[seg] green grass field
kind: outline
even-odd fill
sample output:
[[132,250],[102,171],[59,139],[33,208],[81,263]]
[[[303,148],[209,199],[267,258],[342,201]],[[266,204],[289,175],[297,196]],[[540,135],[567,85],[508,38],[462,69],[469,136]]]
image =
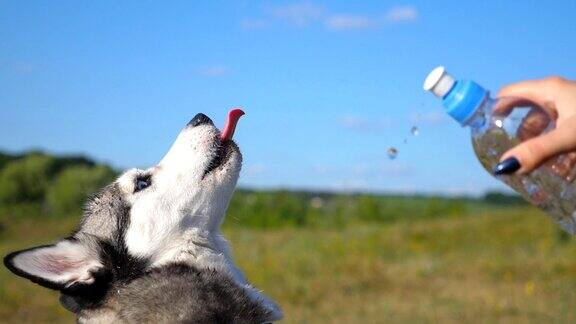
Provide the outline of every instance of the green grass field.
[[[457,322],[576,323],[576,245],[573,239],[565,237],[543,214],[529,207],[478,210],[475,214],[383,223],[358,223],[340,228],[332,227],[290,227],[275,229],[252,229],[235,225],[230,219],[224,231],[231,242],[235,260],[254,284],[280,303],[284,310],[286,323],[318,322],[329,323],[440,322]],[[7,323],[73,322],[73,317],[58,305],[58,294],[11,275],[3,266],[0,272],[0,320]],[[27,217],[2,222],[4,227],[0,235],[0,253],[4,255],[10,251],[48,242],[66,235],[77,222],[74,218]]]

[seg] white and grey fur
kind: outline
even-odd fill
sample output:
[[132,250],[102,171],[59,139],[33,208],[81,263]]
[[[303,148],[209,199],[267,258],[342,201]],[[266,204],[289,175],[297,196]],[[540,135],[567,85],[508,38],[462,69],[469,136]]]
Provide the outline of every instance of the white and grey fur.
[[71,236],[53,244],[15,252],[5,257],[4,263],[14,273],[46,287],[59,290],[63,306],[75,313],[79,323],[261,323],[279,320],[283,315],[275,303],[249,284],[231,259],[227,243],[220,233],[220,226],[237,182],[241,166],[241,153],[234,142],[221,140],[219,132],[208,117],[199,113],[181,132],[166,156],[156,166],[146,170],[128,170],[88,201],[78,229]]

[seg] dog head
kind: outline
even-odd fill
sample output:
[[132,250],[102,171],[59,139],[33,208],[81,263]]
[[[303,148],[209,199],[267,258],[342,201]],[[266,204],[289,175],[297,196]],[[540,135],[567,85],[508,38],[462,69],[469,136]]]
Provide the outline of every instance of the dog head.
[[[189,262],[200,267],[207,265],[206,259],[223,268],[230,267],[226,247],[220,242],[219,228],[239,177],[242,158],[238,147],[231,139],[234,127],[241,111],[234,110],[222,134],[207,116],[199,113],[185,126],[164,158],[155,166],[146,170],[132,169],[125,172],[120,177],[89,200],[77,231],[70,236],[56,243],[11,253],[4,260],[7,267],[16,274],[42,285],[70,295],[80,295],[85,291],[90,291],[91,298],[105,292],[112,282],[127,281],[149,269],[170,262]],[[225,260],[212,261],[223,255]],[[234,273],[235,269],[229,269],[228,273]]]

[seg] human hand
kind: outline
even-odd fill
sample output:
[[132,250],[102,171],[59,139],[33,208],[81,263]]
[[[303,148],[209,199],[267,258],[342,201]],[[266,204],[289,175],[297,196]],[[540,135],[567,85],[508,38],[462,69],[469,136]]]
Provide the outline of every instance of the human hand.
[[[498,175],[515,173],[524,174],[531,172],[551,157],[570,152],[557,161],[555,173],[563,174],[569,172],[576,162],[576,138],[576,82],[557,77],[550,77],[545,79],[525,81],[512,84],[505,87],[499,92],[498,97],[512,97],[521,98],[533,102],[545,110],[546,116],[537,113],[527,116],[519,130],[519,138],[525,141],[503,154],[499,164],[495,168],[494,173]],[[529,134],[538,134],[543,131],[542,127],[546,127],[550,118],[554,119],[556,123],[556,128],[549,132],[536,137]]]

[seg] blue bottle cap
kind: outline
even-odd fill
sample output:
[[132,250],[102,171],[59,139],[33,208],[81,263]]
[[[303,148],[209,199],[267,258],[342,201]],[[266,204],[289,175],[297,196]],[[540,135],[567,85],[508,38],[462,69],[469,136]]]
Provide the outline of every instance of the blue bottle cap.
[[488,91],[483,88],[475,82],[466,80],[461,80],[455,81],[454,78],[447,73],[444,67],[437,67],[429,74],[424,83],[424,90],[432,92],[436,96],[441,98],[448,114],[463,126],[474,114],[488,95]]

